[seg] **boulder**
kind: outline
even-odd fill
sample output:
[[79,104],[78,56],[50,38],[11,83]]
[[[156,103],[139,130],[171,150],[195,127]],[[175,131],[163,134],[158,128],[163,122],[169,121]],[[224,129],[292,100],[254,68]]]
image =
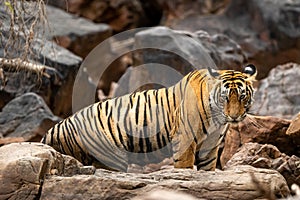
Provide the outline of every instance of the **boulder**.
[[300,147],[300,118],[300,113],[298,113],[298,115],[294,118],[293,118],[289,127],[286,132],[286,134],[293,138],[294,143],[295,147],[295,148],[299,149]]
[[104,40],[112,35],[112,29],[106,24],[96,24],[91,21],[68,13],[60,9],[50,6],[46,6],[47,19],[49,24],[49,30],[45,31],[47,39],[52,40],[56,42],[61,46],[68,49],[72,52],[82,57],[86,57],[89,52],[100,43]]
[[201,30],[207,31],[209,34],[224,33],[237,42],[245,52],[250,62],[254,63],[259,69],[258,79],[264,78],[273,67],[288,62],[293,62],[300,63],[300,50],[299,46],[300,36],[300,29],[298,17],[300,13],[300,6],[297,1],[283,0],[276,0],[272,1],[266,0],[251,0],[247,1],[237,0],[232,0],[231,2],[224,12],[219,15],[202,16],[202,14],[186,15],[179,15],[170,26],[175,29],[194,31]]
[[255,94],[255,102],[252,108],[252,113],[259,115],[270,115],[290,119],[297,114],[300,110],[300,85],[295,83],[296,80],[300,80],[300,65],[293,63],[287,63],[289,64],[280,65],[270,71],[268,77],[260,81],[257,90]]
[[226,163],[225,168],[234,166],[243,165],[250,165],[254,167],[261,168],[272,169],[276,170],[282,174],[286,179],[289,186],[296,184],[300,185],[300,158],[294,155],[290,156],[280,152],[275,146],[268,144],[249,143],[245,143],[231,159]]
[[[283,177],[277,172],[273,170],[263,169],[258,169],[248,166],[240,166],[224,171],[198,171],[187,169],[182,169],[164,170],[147,174],[136,174],[115,172],[99,169],[97,169],[95,175],[76,175],[71,177],[51,176],[44,180],[43,188],[41,196],[42,199],[129,199],[138,196],[142,196],[146,193],[155,190],[174,190],[187,193],[198,198],[211,199],[257,199],[264,197],[264,194],[258,190],[258,187],[265,188],[270,191],[279,198],[289,194],[289,190]],[[257,184],[253,182],[257,180]]]
[[231,125],[226,135],[224,144],[224,148],[221,155],[221,166],[225,166],[227,162],[237,151],[239,147],[246,143],[253,142],[264,144],[271,144],[277,147],[281,152],[285,153],[290,156],[295,155],[299,157],[300,153],[299,148],[295,148],[294,138],[286,134],[286,131],[290,125],[290,121],[283,119],[270,116],[254,116],[248,115],[243,121],[235,125]]
[[26,93],[12,100],[4,107],[0,113],[0,145],[6,143],[26,141],[40,141],[44,133],[55,124],[61,120],[61,119],[53,115],[51,111],[45,103],[41,97],[34,93]]
[[93,174],[94,172],[93,168],[88,169],[76,160],[68,156],[62,155],[49,146],[38,143],[15,143],[0,147],[0,199],[39,199],[41,195],[44,178],[49,175],[71,176],[75,174]]
[[137,32],[134,38],[134,51],[132,51],[133,67],[125,73],[119,81],[119,87],[116,92],[116,96],[134,91],[137,89],[142,89],[159,87],[163,86],[167,87],[175,84],[185,75],[194,69],[205,69],[209,67],[216,69],[225,69],[223,68],[241,70],[241,66],[246,60],[245,56],[238,44],[224,35],[210,35],[205,32],[201,31],[193,33],[189,32],[172,30],[166,27],[156,27]]

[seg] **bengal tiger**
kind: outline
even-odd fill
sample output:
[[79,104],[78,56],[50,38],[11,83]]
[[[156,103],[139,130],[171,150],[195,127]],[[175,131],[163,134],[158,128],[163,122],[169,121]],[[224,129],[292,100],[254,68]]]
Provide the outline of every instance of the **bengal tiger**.
[[244,67],[243,72],[231,70],[222,70],[204,69],[192,71],[176,84],[168,88],[155,89],[138,92],[92,104],[60,122],[50,129],[43,138],[42,142],[65,154],[73,156],[85,165],[93,165],[98,168],[103,168],[120,171],[127,171],[128,163],[134,163],[142,165],[161,161],[167,157],[173,157],[174,168],[193,168],[195,164],[198,170],[215,170],[219,146],[228,128],[228,124],[238,122],[244,119],[253,101],[254,88],[252,84],[257,73],[256,67],[251,64]]

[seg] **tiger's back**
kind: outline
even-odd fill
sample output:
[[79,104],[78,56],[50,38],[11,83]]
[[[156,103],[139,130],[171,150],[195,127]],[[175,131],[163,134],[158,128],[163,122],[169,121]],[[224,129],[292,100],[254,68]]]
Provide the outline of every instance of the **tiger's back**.
[[[182,168],[192,168],[195,163],[199,169],[214,170],[219,145],[226,131],[227,121],[224,117],[221,104],[220,89],[224,85],[224,81],[213,76],[206,70],[199,70],[191,73],[186,76],[178,83],[172,87],[155,90],[148,90],[131,94],[97,103],[83,109],[51,128],[42,140],[43,143],[48,144],[63,153],[71,155],[86,165],[92,164],[99,167],[122,171],[126,171],[128,163],[136,163],[142,165],[149,163],[160,162],[163,158],[173,156],[174,166]],[[249,77],[255,76],[252,68],[250,73],[237,72],[228,77],[224,76],[227,81],[235,82],[234,76],[238,77],[237,82],[242,78],[244,79],[244,90],[250,90],[247,95],[253,95],[252,81],[245,81]],[[220,77],[227,71],[220,71],[216,76]],[[248,101],[253,101],[251,96]]]

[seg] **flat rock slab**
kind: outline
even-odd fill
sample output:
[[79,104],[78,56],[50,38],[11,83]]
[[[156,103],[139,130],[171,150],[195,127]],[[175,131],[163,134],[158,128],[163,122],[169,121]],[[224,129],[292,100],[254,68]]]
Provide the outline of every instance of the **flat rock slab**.
[[39,143],[15,143],[3,146],[0,149],[0,199],[39,199],[42,189],[43,178],[47,175],[55,174],[63,176],[71,176],[75,174],[81,174],[87,172],[87,174],[93,174],[94,170],[89,171],[89,169],[70,156],[63,155],[55,151],[52,147]]
[[201,171],[182,169],[163,170],[147,174],[115,172],[102,169],[96,169],[88,166],[84,166],[72,157],[63,155],[55,151],[52,147],[39,143],[15,143],[0,147],[0,199],[94,199],[127,199],[135,197],[144,197],[145,193],[159,190],[170,191],[174,191],[191,195],[198,198],[211,199],[254,199],[263,198],[265,195],[260,188],[264,188],[264,191],[269,191],[277,197],[282,197],[289,194],[289,190],[285,179],[276,170],[260,169],[243,165],[235,166],[224,171]]
[[[52,176],[44,180],[43,188],[41,196],[42,199],[129,199],[138,196],[143,195],[147,192],[158,189],[169,190],[174,190],[187,193],[199,198],[212,199],[240,199],[238,200],[263,198],[263,194],[259,192],[258,187],[263,187],[272,192],[277,197],[282,197],[288,194],[289,190],[283,177],[277,172],[273,170],[262,169],[258,169],[248,166],[240,166],[224,171],[199,171],[183,169],[164,170],[148,174],[137,174],[113,172],[101,169],[97,169],[95,175],[77,175],[70,177]],[[254,183],[253,176],[258,181],[259,185]]]

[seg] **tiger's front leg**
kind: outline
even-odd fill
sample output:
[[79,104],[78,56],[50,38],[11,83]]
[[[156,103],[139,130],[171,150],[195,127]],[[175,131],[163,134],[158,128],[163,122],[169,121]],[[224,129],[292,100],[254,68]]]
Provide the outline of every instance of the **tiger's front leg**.
[[179,134],[181,135],[177,135],[172,141],[172,147],[173,153],[174,167],[177,168],[189,168],[193,169],[194,164],[195,160],[196,142],[193,140],[189,140],[188,138],[184,138],[183,134]]
[[218,156],[218,152],[219,146],[217,146],[213,148],[205,157],[201,157],[201,155],[204,153],[200,151],[196,152],[196,158],[195,165],[197,166],[197,170],[202,170],[211,171],[216,169],[217,160]]

